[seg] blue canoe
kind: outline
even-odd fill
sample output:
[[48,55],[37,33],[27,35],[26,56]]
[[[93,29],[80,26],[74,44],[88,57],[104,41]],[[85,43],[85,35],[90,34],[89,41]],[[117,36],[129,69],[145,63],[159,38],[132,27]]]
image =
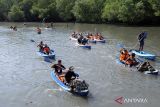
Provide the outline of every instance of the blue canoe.
[[106,43],[106,40],[105,39],[101,40],[99,40],[95,39],[96,42],[105,43]]
[[52,79],[64,90],[72,93],[73,94],[79,95],[82,96],[87,96],[89,92],[88,88],[87,90],[83,90],[75,92],[71,91],[71,88],[63,83],[64,82],[60,81],[54,72],[53,70],[50,74]]
[[[96,40],[89,40],[89,39],[87,40],[91,43],[96,43]],[[70,37],[70,40],[77,41],[77,38]]]
[[131,52],[136,54],[137,56],[147,59],[151,60],[155,60],[156,56],[156,55],[151,54],[147,52],[135,50],[131,50]]
[[49,55],[42,53],[44,52],[38,51],[37,53],[39,56],[52,59],[55,59],[55,53],[52,49],[51,52]]
[[93,39],[95,40],[90,40],[88,39],[90,43],[98,43],[96,42],[102,43],[106,43],[106,40],[105,39],[101,40]]
[[[157,70],[153,71],[145,71],[142,73],[146,74],[157,75],[159,74],[159,71]],[[123,64],[124,65],[126,63],[121,62],[117,56],[116,58],[116,62],[119,64]]]
[[76,43],[76,46],[83,47],[81,48],[91,49],[91,45],[85,44],[87,45],[84,45]]
[[90,43],[96,43],[98,41],[94,40],[90,40],[88,39]]

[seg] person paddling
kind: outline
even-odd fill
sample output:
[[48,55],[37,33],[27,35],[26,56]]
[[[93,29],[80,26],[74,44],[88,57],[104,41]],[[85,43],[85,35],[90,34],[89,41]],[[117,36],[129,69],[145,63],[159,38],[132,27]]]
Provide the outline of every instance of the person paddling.
[[69,84],[71,81],[72,80],[76,79],[77,76],[74,72],[74,67],[72,66],[68,68],[70,69],[66,72],[65,77],[66,82]]
[[62,61],[60,60],[58,60],[58,64],[55,64],[50,67],[55,69],[55,72],[58,76],[62,74],[62,70],[65,70],[66,69],[65,66],[62,65]]
[[144,38],[145,40],[147,36],[147,32],[143,32],[138,35],[138,40],[140,44],[139,49],[139,51],[143,51],[144,43]]
[[14,31],[17,31],[17,27],[15,25],[13,28]]
[[144,62],[142,63],[138,66],[137,65],[137,70],[141,72],[148,71],[152,72],[156,70],[152,67],[154,66],[150,66],[152,65],[148,62]]
[[82,44],[82,41],[84,37],[81,35],[80,36],[77,41],[78,41],[79,44]]
[[13,26],[10,26],[10,29],[13,29]]
[[39,51],[42,52],[43,52],[44,45],[42,40],[37,47],[39,47]]
[[38,26],[37,28],[37,33],[40,34],[41,34],[41,30]]

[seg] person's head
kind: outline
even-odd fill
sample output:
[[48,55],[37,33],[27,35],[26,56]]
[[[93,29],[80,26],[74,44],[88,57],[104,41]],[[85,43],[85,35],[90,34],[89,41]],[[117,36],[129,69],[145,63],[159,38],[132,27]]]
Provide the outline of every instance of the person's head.
[[123,54],[128,54],[128,52],[125,48],[123,52],[125,53]]
[[121,54],[125,53],[124,52],[124,48],[121,48],[120,51]]
[[60,60],[58,60],[58,64],[61,65],[62,61]]
[[41,41],[40,44],[43,44],[43,41]]
[[148,62],[146,62],[149,67],[150,63]]
[[133,53],[131,55],[133,59],[135,57],[135,53]]
[[48,45],[46,44],[43,46],[48,47]]
[[74,67],[72,65],[70,68],[69,66],[69,71],[73,72],[74,71]]

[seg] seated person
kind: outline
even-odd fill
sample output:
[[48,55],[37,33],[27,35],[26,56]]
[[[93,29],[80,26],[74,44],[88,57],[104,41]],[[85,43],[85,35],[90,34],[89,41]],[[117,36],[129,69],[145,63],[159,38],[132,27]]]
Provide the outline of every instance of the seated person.
[[17,31],[17,27],[15,25],[13,28],[14,31]]
[[142,63],[137,67],[138,71],[142,72],[147,71],[155,71],[155,69],[151,66],[149,62],[144,62]]
[[41,30],[38,26],[37,28],[37,33],[40,34],[41,34]]
[[36,47],[39,47],[39,51],[42,52],[43,52],[44,45],[42,40],[39,45]]
[[65,75],[65,79],[68,84],[73,80],[76,79],[77,75],[75,74],[73,70],[74,70],[73,66],[71,66],[68,71],[67,71]]
[[82,44],[82,41],[84,37],[81,35],[78,39],[78,43],[81,44]]
[[120,55],[119,60],[123,63],[125,64],[126,60],[128,59],[129,55],[128,51],[124,48],[123,47],[120,51]]
[[67,69],[62,65],[62,61],[60,60],[58,60],[58,64],[55,64],[50,67],[55,69],[55,73],[59,76],[62,75],[62,70],[63,70]]
[[73,32],[71,36],[74,38],[78,38],[77,34],[74,32]]
[[131,67],[137,65],[138,63],[135,58],[135,53],[131,53],[131,55],[126,59],[125,64],[130,66]]
[[88,43],[88,39],[84,38],[82,40],[82,44],[85,45]]
[[10,29],[13,29],[13,26],[10,26]]
[[48,55],[49,55],[50,51],[51,53],[50,49],[46,43],[43,49],[43,52]]

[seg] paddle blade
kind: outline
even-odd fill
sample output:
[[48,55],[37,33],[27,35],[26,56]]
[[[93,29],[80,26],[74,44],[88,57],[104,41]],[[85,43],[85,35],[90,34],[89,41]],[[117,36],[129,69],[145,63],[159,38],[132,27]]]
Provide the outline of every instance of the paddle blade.
[[34,42],[36,42],[32,39],[29,41]]

